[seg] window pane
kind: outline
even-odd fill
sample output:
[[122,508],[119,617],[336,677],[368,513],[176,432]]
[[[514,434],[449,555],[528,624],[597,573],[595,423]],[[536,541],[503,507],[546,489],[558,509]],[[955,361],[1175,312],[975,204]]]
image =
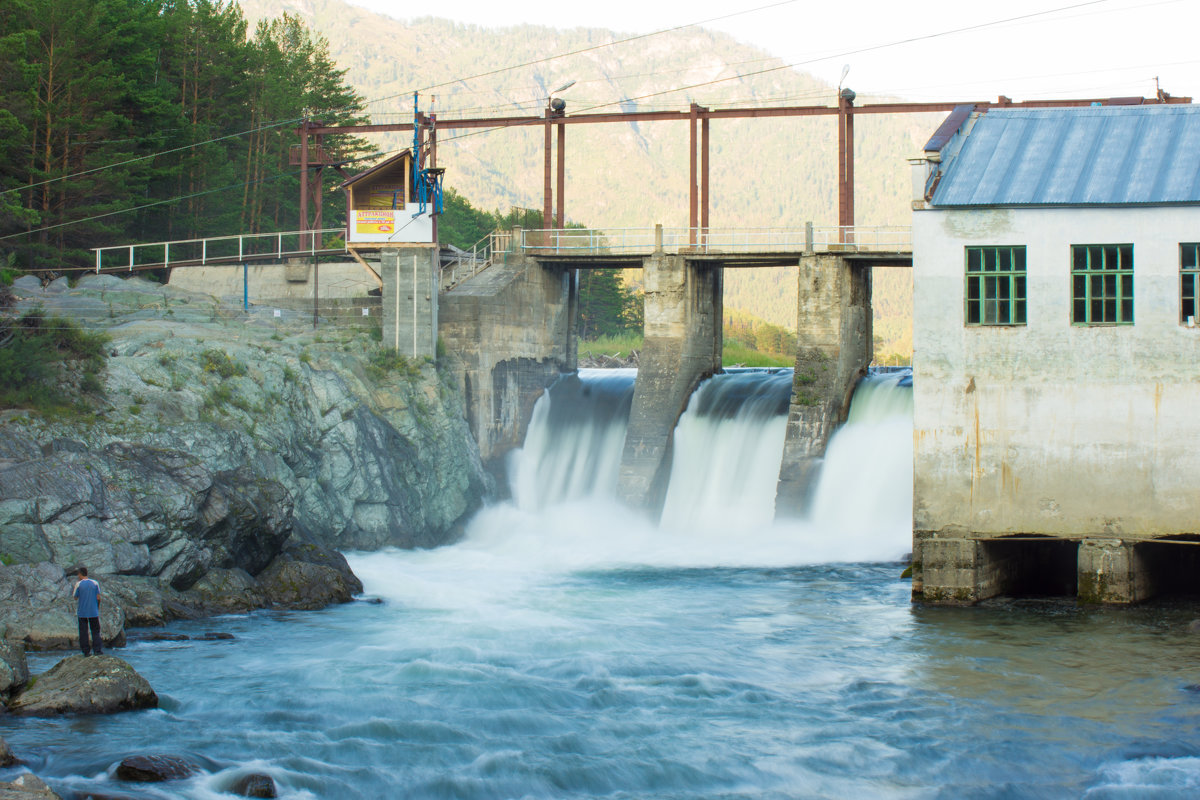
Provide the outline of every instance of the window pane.
[[967,281],[967,298],[972,301],[980,299],[980,277],[976,276],[968,276]]
[[990,299],[984,301],[984,324],[995,324],[998,320],[998,306],[997,301]]
[[1014,269],[1017,271],[1022,272],[1026,271],[1026,255],[1024,247],[1014,248]]
[[1124,297],[1121,302],[1121,314],[1119,322],[1133,323],[1133,301],[1132,297]]
[[1132,245],[1122,245],[1119,247],[1120,255],[1120,268],[1129,270],[1133,270],[1133,249]]
[[1087,279],[1085,275],[1075,275],[1073,279],[1073,298],[1076,300],[1082,300],[1086,299],[1086,283]]
[[1104,321],[1104,307],[1102,299],[1093,299],[1090,304],[1089,309],[1089,322],[1095,323]]
[[1015,304],[1014,315],[1013,322],[1017,324],[1026,324],[1026,303],[1022,300],[1018,300]]
[[1124,298],[1133,298],[1133,274],[1121,274],[1121,296]]
[[998,291],[997,297],[1002,300],[1007,300],[1011,298],[1011,280],[1006,278],[1001,278],[998,283],[997,287]]
[[972,301],[967,303],[967,320],[968,324],[980,324],[980,303]]
[[1015,298],[1023,301],[1026,297],[1026,278],[1023,276],[1019,276],[1014,279],[1015,285]]
[[984,259],[984,271],[995,271],[997,262],[997,251],[993,248],[988,248],[983,251]]
[[1087,251],[1085,247],[1081,246],[1072,246],[1073,269],[1076,271],[1081,271],[1086,269],[1087,263]]
[[1002,271],[1010,271],[1012,268],[1012,256],[1011,249],[1007,248],[1002,248],[998,250],[999,264],[999,269]]
[[1088,268],[1092,270],[1098,270],[1103,269],[1103,248],[1100,246],[1088,246]]
[[1194,245],[1181,245],[1181,265],[1183,269],[1195,269],[1197,266],[1197,247]]
[[1104,313],[1103,322],[1114,322],[1118,321],[1117,310],[1117,300],[1114,298],[1109,298],[1104,301]]
[[977,272],[981,270],[981,259],[982,257],[980,248],[967,248],[967,268],[968,272]]
[[1072,322],[1077,323],[1083,323],[1087,322],[1086,311],[1086,300],[1081,297],[1077,297],[1073,304],[1073,313]]
[[1104,249],[1104,268],[1107,270],[1114,270],[1119,268],[1120,264],[1120,259],[1117,246],[1106,246]]

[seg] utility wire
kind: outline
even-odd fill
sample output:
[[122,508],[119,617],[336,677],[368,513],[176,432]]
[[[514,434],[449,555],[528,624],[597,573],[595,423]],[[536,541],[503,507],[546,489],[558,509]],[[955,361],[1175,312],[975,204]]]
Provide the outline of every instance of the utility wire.
[[938,38],[1039,17],[1075,9],[1107,3],[1110,0],[1087,0],[1087,1],[1003,19],[908,38],[887,43],[860,48],[742,74],[712,80],[690,85],[611,102],[582,109],[580,113],[619,104],[702,87],[797,67],[820,62]]
[[253,133],[303,121],[303,117],[276,122],[256,128],[211,139],[193,144],[132,158],[111,164],[93,168],[76,173],[48,179],[40,182],[0,191],[0,195],[10,193],[24,191],[59,181],[71,179],[137,162],[162,156]]
[[[773,3],[660,30],[612,41],[538,59],[520,64],[503,67],[463,78],[458,78],[414,90],[418,92],[427,92],[440,88],[527,67],[626,43],[705,24],[798,2],[798,0],[781,0]],[[364,106],[412,94],[412,92],[403,92],[365,102]]]

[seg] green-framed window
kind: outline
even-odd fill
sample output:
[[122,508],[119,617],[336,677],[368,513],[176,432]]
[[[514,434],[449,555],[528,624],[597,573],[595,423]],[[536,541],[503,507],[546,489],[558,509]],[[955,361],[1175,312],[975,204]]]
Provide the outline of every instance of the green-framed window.
[[1090,244],[1071,246],[1073,299],[1072,308],[1072,323],[1080,325],[1134,324],[1134,304],[1133,273],[1134,265],[1132,244]]
[[1181,309],[1180,322],[1186,324],[1190,317],[1200,325],[1200,308],[1197,303],[1200,298],[1200,243],[1185,243],[1180,245],[1181,252],[1180,263],[1181,287]]
[[966,247],[965,321],[967,325],[1026,325],[1026,248],[1021,246]]

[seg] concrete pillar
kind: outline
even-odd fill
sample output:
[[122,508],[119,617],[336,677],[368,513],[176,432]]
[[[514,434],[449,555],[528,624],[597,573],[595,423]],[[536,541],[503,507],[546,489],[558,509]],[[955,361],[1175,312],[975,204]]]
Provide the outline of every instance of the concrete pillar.
[[1150,573],[1141,554],[1132,543],[1114,539],[1089,539],[1081,542],[1078,551],[1078,598],[1080,602],[1100,604],[1133,604],[1149,598],[1154,592]]
[[969,605],[995,593],[991,587],[982,587],[980,579],[981,567],[985,557],[982,546],[977,540],[958,538],[928,538],[914,541],[912,591],[912,601],[951,605]]
[[438,252],[434,247],[414,248],[386,248],[381,251],[383,331],[382,343],[411,358],[435,357],[438,332]]
[[449,370],[454,374],[464,397],[468,422],[486,468],[506,487],[505,454],[522,444],[535,402],[560,374],[574,368],[575,356],[570,320],[572,312],[572,270],[541,266],[536,260],[511,253],[503,263],[496,263],[441,297],[440,322]]
[[618,482],[618,496],[629,505],[657,513],[661,508],[669,475],[671,438],[677,421],[698,383],[720,369],[722,349],[722,268],[716,264],[688,261],[684,256],[656,254],[643,261],[643,278],[645,293],[645,340],[640,360]]
[[873,358],[870,297],[870,267],[852,263],[846,257],[834,254],[815,253],[802,257],[799,264],[798,343],[792,395],[776,503],[776,516],[798,516],[806,509],[829,439],[836,427],[845,420],[854,386],[865,373]]

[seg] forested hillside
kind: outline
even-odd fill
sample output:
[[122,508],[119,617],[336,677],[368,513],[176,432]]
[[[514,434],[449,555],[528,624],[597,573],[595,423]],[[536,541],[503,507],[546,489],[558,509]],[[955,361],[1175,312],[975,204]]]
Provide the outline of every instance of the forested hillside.
[[[359,97],[347,84],[324,39],[296,15],[268,15],[250,28],[237,5],[211,0],[5,0],[0,6],[0,258],[18,267],[48,271],[92,263],[91,247],[242,232],[293,230],[298,226],[298,170],[288,162],[296,127],[306,114],[319,111],[327,121],[347,123],[361,119]],[[326,145],[347,160],[363,153],[364,141],[332,136]]]

